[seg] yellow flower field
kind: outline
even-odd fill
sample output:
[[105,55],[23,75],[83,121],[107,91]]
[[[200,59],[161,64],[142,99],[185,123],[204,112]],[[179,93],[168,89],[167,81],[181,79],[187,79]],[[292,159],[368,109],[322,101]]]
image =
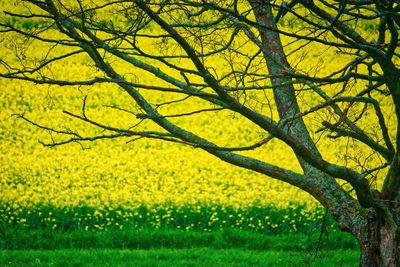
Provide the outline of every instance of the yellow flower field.
[[[62,210],[90,207],[90,214],[99,220],[110,212],[114,215],[101,219],[102,224],[95,227],[100,229],[117,222],[110,222],[117,211],[123,212],[121,218],[131,218],[139,207],[146,207],[150,213],[154,208],[152,224],[157,227],[157,220],[174,220],[171,213],[190,207],[192,211],[204,207],[217,207],[229,210],[224,215],[229,220],[229,212],[249,210],[257,208],[295,209],[300,206],[310,221],[317,219],[312,214],[320,207],[310,196],[291,186],[262,175],[230,165],[220,161],[202,150],[156,140],[142,139],[132,142],[127,139],[98,141],[81,145],[74,143],[52,148],[45,148],[38,141],[62,140],[62,136],[53,135],[18,118],[15,114],[23,114],[35,123],[60,129],[72,129],[84,135],[99,133],[96,129],[63,114],[63,110],[77,113],[81,112],[83,98],[87,96],[87,112],[90,117],[117,126],[132,126],[139,120],[128,113],[119,112],[107,106],[120,107],[135,110],[135,106],[127,94],[113,85],[103,84],[90,87],[65,87],[37,85],[16,80],[12,81],[1,79],[0,87],[0,199],[2,219],[8,218],[12,222],[24,223],[30,209],[34,213],[37,207],[49,207]],[[265,133],[231,112],[221,111],[215,114],[204,113],[188,118],[176,118],[179,124],[211,138],[221,145],[248,145],[258,141]],[[293,153],[277,141],[273,140],[268,145],[245,154],[297,171],[301,171]],[[64,79],[95,77],[96,72],[84,56],[78,56],[75,61],[66,61],[51,70],[57,74],[62,73]],[[318,145],[329,161],[344,162],[342,152],[349,143],[344,140],[333,142],[319,141]],[[189,105],[181,104],[159,108],[166,114],[171,114],[204,108],[204,104],[194,100]],[[29,57],[40,58],[48,48],[37,46],[34,41],[28,49]],[[173,95],[167,97],[161,93],[142,91],[157,103],[178,97]],[[337,56],[328,51],[323,71],[328,70],[335,61],[331,59]],[[356,142],[349,148],[361,155],[367,151]],[[11,49],[0,49],[0,58],[12,58]],[[310,56],[298,64],[305,66],[315,64]],[[48,212],[47,219],[57,227],[58,219]],[[246,217],[246,223],[255,225],[266,223],[258,219],[253,222]],[[303,108],[311,105],[313,100],[304,97]],[[149,74],[137,73],[140,79],[153,79]],[[308,122],[317,128],[314,118],[310,117]],[[117,68],[124,69],[125,65],[116,61]],[[150,123],[144,123],[142,127],[155,127]],[[161,215],[156,212],[161,209],[168,211]],[[226,220],[212,217],[208,220]],[[7,38],[1,44],[7,46]],[[235,215],[235,223],[241,220]],[[286,214],[284,220],[290,221]]]

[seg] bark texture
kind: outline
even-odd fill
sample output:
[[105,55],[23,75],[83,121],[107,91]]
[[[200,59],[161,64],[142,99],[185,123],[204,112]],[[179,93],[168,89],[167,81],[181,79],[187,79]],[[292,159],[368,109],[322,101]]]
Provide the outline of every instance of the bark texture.
[[397,226],[389,225],[383,222],[374,213],[370,213],[368,224],[364,226],[365,232],[358,238],[361,250],[360,262],[360,266],[365,267],[396,267],[400,266],[399,230]]

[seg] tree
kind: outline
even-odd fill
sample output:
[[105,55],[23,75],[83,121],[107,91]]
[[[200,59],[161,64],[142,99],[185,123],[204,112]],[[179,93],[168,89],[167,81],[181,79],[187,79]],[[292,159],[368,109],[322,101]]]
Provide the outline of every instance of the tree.
[[[2,59],[0,76],[7,79],[19,79],[41,84],[68,86],[94,85],[98,83],[110,83],[118,85],[134,100],[140,109],[135,115],[139,121],[151,121],[160,127],[156,130],[137,131],[133,128],[117,128],[90,118],[85,114],[87,100],[83,101],[82,114],[65,114],[105,130],[103,134],[94,136],[82,136],[70,130],[60,130],[34,122],[22,115],[19,117],[38,127],[61,134],[68,138],[43,144],[49,146],[119,137],[155,138],[200,148],[228,163],[245,168],[288,183],[309,193],[323,205],[338,223],[341,229],[354,235],[361,247],[361,266],[400,266],[400,221],[399,212],[400,190],[400,86],[399,51],[400,3],[396,0],[375,1],[371,0],[295,0],[291,2],[259,0],[240,1],[234,0],[167,0],[163,1],[121,0],[108,1],[94,0],[18,0],[23,7],[18,12],[6,11],[1,26],[2,35],[40,43],[49,50],[41,60],[31,61],[25,51],[14,46],[16,60],[12,63]],[[228,110],[258,126],[265,134],[264,138],[247,146],[221,146],[199,134],[181,127],[172,118]],[[300,173],[247,156],[241,152],[267,146],[270,139],[278,139],[293,150],[302,168]],[[317,143],[320,138],[332,141],[346,139],[368,148],[372,156],[363,159],[371,164],[364,164],[348,151],[336,151],[360,164],[349,165],[335,162],[322,155]],[[103,75],[80,80],[64,80],[51,72],[52,66],[83,54]],[[162,104],[169,104],[195,99],[204,103],[205,109],[166,115],[158,111],[159,104],[151,104],[142,89],[182,97]],[[336,52],[341,61],[327,74],[318,73],[323,66],[324,50]],[[116,68],[115,61],[123,62],[139,73],[151,73],[155,79],[141,81],[138,74],[131,75],[126,69]],[[311,46],[322,52],[313,65],[301,63],[307,58]],[[148,50],[144,41],[157,42],[160,51]],[[13,22],[19,19],[37,27],[24,27]],[[57,54],[57,47],[68,47],[67,52]],[[256,102],[268,107],[270,112],[255,106]],[[382,186],[376,186],[375,179],[382,179]],[[278,121],[272,117],[275,111],[280,115]],[[273,104],[268,101],[272,94],[274,99]],[[115,107],[122,112],[132,112]],[[318,129],[313,122],[318,119]]]

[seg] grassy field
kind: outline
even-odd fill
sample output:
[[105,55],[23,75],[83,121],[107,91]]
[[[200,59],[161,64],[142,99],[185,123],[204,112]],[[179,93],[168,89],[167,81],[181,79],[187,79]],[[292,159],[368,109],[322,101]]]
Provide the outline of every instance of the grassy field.
[[[23,229],[19,227],[10,228],[0,230],[0,249],[7,250],[34,250],[73,249],[142,249],[171,248],[176,249],[206,247],[217,249],[225,249],[234,248],[252,250],[275,250],[282,251],[286,250],[299,251],[309,251],[315,249],[317,243],[321,232],[317,231],[306,233],[295,233],[265,234],[229,228],[208,232],[179,230],[171,228],[160,229],[156,230],[152,228],[97,231],[88,231],[80,230],[66,231],[47,229]],[[320,247],[326,250],[333,250],[342,249],[357,250],[357,243],[351,235],[336,231],[325,233],[321,238]]]
[[0,251],[0,265],[3,266],[169,266],[259,266],[357,266],[357,252],[346,250],[322,251],[321,256],[316,258],[312,265],[309,264],[309,260],[301,253],[297,251],[256,251],[240,249],[191,248],[193,249],[162,249],[140,250],[120,250],[104,249],[82,250],[75,249],[53,250],[33,250],[11,251]]
[[3,228],[1,232],[0,247],[0,266],[319,266],[358,266],[358,250],[356,242],[348,234],[337,232],[332,232],[322,237],[321,241],[318,246],[319,233],[301,234],[280,234],[272,235],[234,229],[226,229],[210,232],[188,231],[172,229],[133,229],[102,231],[63,231],[47,229],[39,229]]

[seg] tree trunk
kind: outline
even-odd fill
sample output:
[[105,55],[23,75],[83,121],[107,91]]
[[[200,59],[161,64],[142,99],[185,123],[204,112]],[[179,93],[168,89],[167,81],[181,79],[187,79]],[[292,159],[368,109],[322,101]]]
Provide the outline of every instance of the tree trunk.
[[369,224],[366,226],[365,233],[357,239],[359,240],[361,251],[360,262],[360,266],[365,267],[400,267],[399,227],[395,226],[390,226],[382,222],[374,216],[374,218],[369,220]]
[[[324,194],[314,195],[329,211],[338,222],[343,229],[350,232],[358,239],[361,249],[360,266],[365,267],[400,267],[399,228],[395,223],[390,224],[384,223],[382,217],[376,215],[375,211],[363,212],[359,213],[359,207],[351,201],[350,197],[340,190],[336,194],[325,191]],[[294,87],[289,83],[291,79],[282,74],[287,70],[291,69],[283,49],[279,34],[275,31],[277,27],[273,19],[272,9],[268,1],[256,0],[249,0],[254,12],[257,22],[267,28],[259,30],[263,45],[265,58],[268,68],[269,74],[276,77],[271,79],[273,85],[279,85],[273,91],[279,114],[281,119],[290,118],[301,111],[297,102]],[[300,119],[294,121],[287,129],[290,134],[303,141],[305,145],[315,153],[319,152],[309,134],[304,122]],[[336,187],[332,178],[321,172],[305,162],[302,158],[298,157],[300,163],[305,174],[320,182],[319,189],[323,188],[322,184],[330,182],[332,187]],[[338,200],[340,197],[348,201],[340,201],[341,205],[330,205],[334,202],[329,196]],[[314,188],[311,193],[320,192]],[[351,211],[343,214],[348,209]],[[282,84],[287,84],[286,86],[281,86]],[[364,217],[367,214],[368,218]]]

